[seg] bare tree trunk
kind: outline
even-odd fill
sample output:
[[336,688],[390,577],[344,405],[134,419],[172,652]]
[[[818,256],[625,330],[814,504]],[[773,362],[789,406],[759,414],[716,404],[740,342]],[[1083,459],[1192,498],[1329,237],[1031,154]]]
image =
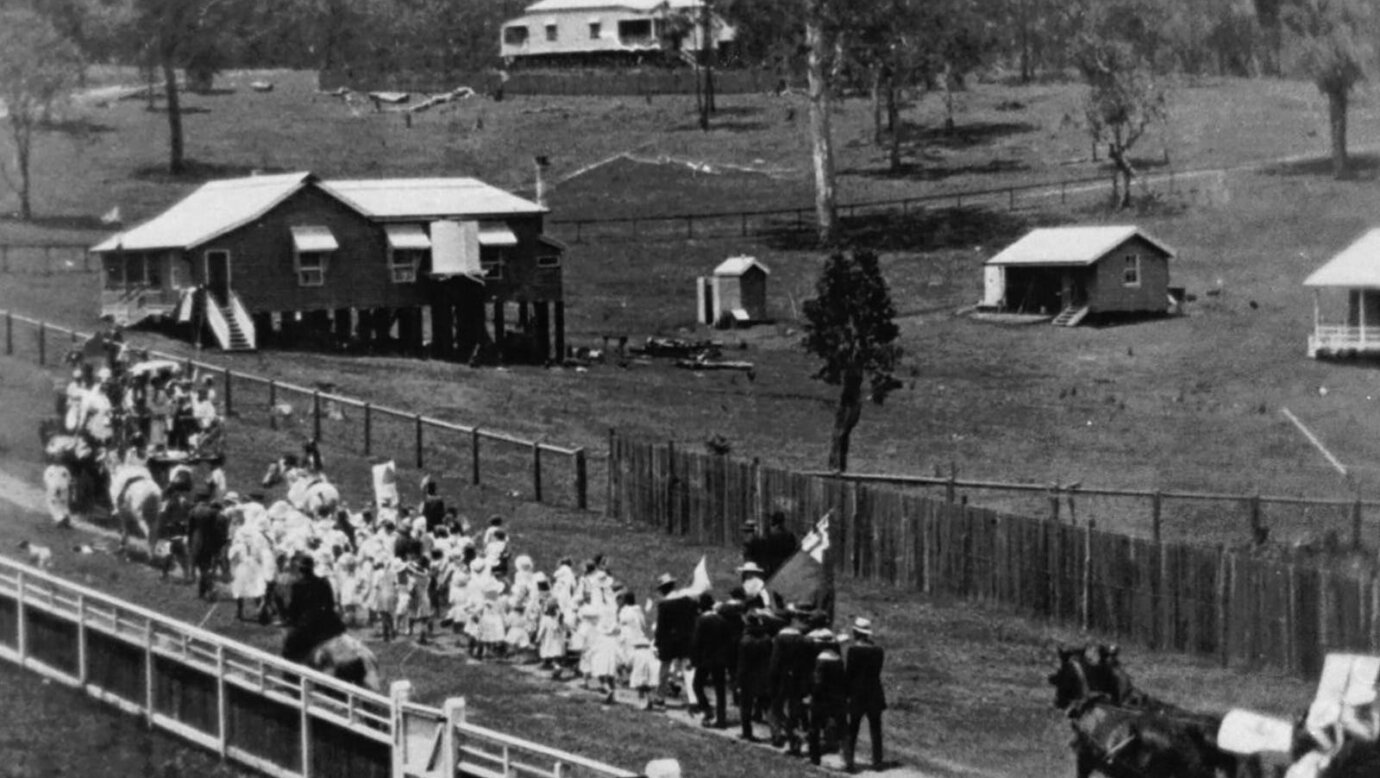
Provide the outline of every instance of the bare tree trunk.
[[1329,116],[1331,135],[1332,166],[1334,177],[1340,179],[1347,177],[1349,164],[1347,148],[1347,120],[1349,96],[1344,92],[1337,92],[1328,95],[1329,103]]
[[847,371],[843,377],[842,387],[831,437],[831,446],[828,465],[830,470],[840,472],[847,471],[851,435],[861,416],[863,375],[862,371]]
[[31,180],[30,176],[32,139],[33,129],[31,125],[26,125],[15,116],[11,116],[11,121],[14,129],[13,136],[16,148],[15,153],[19,179],[18,191],[20,202],[20,218],[24,221],[32,220],[31,191]]
[[814,175],[818,234],[820,242],[825,245],[831,245],[836,241],[838,232],[834,166],[831,131],[831,95],[826,71],[827,59],[832,52],[824,27],[824,0],[811,0],[806,22],[807,64],[809,102],[809,117]]
[[160,58],[164,77],[170,137],[169,171],[175,175],[184,171],[184,144],[183,129],[179,94],[175,70],[170,53],[164,52]]
[[898,90],[896,82],[896,71],[892,70],[888,77],[886,90],[887,100],[887,121],[890,134],[890,166],[892,171],[899,171],[902,166],[902,131],[899,119],[899,109]]
[[946,115],[945,120],[945,134],[952,134],[955,128],[953,86],[953,76],[951,66],[946,62],[941,73],[943,84]]

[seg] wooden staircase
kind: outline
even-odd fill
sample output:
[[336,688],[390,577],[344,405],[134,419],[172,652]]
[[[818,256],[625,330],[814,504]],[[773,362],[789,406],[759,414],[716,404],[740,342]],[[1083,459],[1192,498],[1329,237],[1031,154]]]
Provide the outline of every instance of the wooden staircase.
[[1072,327],[1077,325],[1085,318],[1089,311],[1089,306],[1069,306],[1059,313],[1051,322],[1054,326]]
[[227,341],[222,346],[224,351],[251,351],[255,349],[254,343],[240,325],[229,305],[219,307],[225,319],[229,336]]

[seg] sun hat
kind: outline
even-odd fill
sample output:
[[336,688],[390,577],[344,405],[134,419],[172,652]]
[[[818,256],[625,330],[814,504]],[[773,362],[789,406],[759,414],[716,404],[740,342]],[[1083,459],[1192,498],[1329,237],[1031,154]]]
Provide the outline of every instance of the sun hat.
[[859,617],[854,620],[852,628],[855,633],[866,635],[872,635],[872,626],[871,621],[865,618]]

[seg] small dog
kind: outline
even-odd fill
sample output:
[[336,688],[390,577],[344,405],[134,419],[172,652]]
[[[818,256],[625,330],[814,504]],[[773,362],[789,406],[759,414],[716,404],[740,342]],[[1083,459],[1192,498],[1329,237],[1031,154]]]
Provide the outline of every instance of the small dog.
[[50,569],[52,561],[52,553],[51,549],[45,546],[34,544],[26,540],[18,542],[18,548],[26,554],[30,564],[41,569]]

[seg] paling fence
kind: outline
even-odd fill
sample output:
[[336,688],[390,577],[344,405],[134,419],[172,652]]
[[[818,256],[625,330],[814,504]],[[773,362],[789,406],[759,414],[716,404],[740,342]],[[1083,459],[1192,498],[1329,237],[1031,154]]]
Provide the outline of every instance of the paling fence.
[[[347,69],[333,68],[320,71],[317,84],[322,91],[345,87],[358,91],[446,92],[463,85],[482,93],[496,93],[501,87],[505,96],[539,95],[548,96],[642,96],[695,94],[698,75],[692,68],[664,69],[659,68],[579,70],[565,72],[512,70],[503,75],[496,71],[447,71],[440,67],[428,67],[423,63],[353,61]],[[717,94],[765,93],[775,89],[782,78],[774,71],[762,69],[727,69],[714,71],[714,86]]]
[[1380,582],[1368,568],[1330,570],[1224,548],[1135,537],[1053,519],[1045,515],[1022,516],[835,477],[803,474],[721,456],[684,451],[671,446],[613,437],[611,444],[607,505],[609,514],[704,543],[734,547],[742,543],[742,523],[782,511],[798,536],[829,510],[835,511],[830,561],[836,576],[879,582],[926,593],[1001,604],[1060,623],[1162,649],[1213,657],[1225,664],[1274,668],[1314,678],[1327,651],[1349,650],[1380,654]]
[[505,778],[628,778],[635,773],[466,722],[462,698],[450,699],[440,709],[411,702],[411,684],[398,680],[386,695],[359,688],[245,645],[0,557],[0,657],[142,718],[149,724],[250,768],[285,778],[325,776],[332,778],[440,778],[444,776],[501,776]]
[[[473,484],[499,489],[526,499],[584,509],[588,506],[589,461],[584,449],[560,446],[538,440],[530,440],[478,425],[464,425],[368,402],[323,389],[269,379],[198,360],[152,351],[149,356],[183,362],[189,375],[193,370],[214,377],[226,415],[239,423],[262,424],[317,440],[324,450],[351,451],[370,457],[396,460],[399,466],[457,475]],[[32,358],[41,365],[56,365],[87,334],[9,312],[0,312],[3,322],[4,354]]]

